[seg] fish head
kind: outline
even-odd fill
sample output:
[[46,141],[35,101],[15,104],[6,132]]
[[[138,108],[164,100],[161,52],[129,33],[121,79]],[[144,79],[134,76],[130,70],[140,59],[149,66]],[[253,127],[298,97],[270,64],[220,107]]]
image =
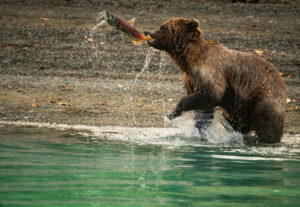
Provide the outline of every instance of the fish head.
[[115,26],[115,15],[108,12],[105,12],[104,17],[106,22],[110,25]]

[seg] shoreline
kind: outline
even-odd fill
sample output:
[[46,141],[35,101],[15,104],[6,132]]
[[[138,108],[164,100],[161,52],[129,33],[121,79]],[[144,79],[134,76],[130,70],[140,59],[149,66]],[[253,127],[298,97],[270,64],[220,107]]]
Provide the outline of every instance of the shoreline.
[[[0,131],[4,126],[5,128],[10,127],[15,128],[22,127],[50,129],[58,130],[67,131],[71,130],[81,134],[85,137],[93,137],[93,139],[100,139],[104,138],[107,139],[107,135],[114,137],[110,140],[120,140],[127,141],[131,142],[131,139],[136,140],[132,142],[140,143],[137,140],[149,139],[153,139],[151,143],[153,144],[160,144],[159,138],[173,137],[178,135],[191,138],[192,140],[196,135],[191,134],[190,132],[186,132],[182,129],[173,126],[171,127],[131,127],[109,126],[100,126],[78,125],[65,124],[49,123],[27,122],[17,121],[0,121]],[[255,137],[244,137],[238,141],[235,139],[227,139],[223,140],[219,138],[215,138],[212,142],[211,137],[206,143],[226,143],[230,142],[242,144],[254,144],[256,139]],[[280,144],[291,144],[300,142],[300,134],[294,134],[284,133]],[[204,141],[199,140],[199,145]],[[118,133],[117,137],[113,136]],[[155,140],[158,139],[156,143]]]

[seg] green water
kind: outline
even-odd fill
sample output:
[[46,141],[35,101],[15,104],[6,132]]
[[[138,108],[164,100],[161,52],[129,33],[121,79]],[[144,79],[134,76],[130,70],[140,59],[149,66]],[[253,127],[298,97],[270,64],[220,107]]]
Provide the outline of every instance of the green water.
[[[192,141],[188,144],[188,138],[171,136],[160,138],[165,142],[153,144],[125,141],[121,139],[111,139],[106,135],[102,137],[86,132],[82,133],[74,130],[58,130],[45,128],[23,127],[13,127],[1,126],[0,131],[0,206],[165,206],[300,206],[300,147],[299,136],[288,143],[277,145],[248,145],[237,143],[213,144],[201,141]],[[185,145],[172,145],[172,140],[184,140]],[[118,134],[117,131],[110,134]]]

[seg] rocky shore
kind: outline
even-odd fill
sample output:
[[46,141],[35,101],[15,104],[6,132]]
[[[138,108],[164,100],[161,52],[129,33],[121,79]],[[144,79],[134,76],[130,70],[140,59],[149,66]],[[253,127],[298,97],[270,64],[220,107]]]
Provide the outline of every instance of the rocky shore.
[[274,3],[263,2],[258,4],[232,3],[228,1],[181,1],[177,0],[161,1],[140,1],[134,0],[106,1],[88,0],[84,1],[66,0],[47,1],[37,0],[5,0],[0,2],[0,121],[16,121],[75,124],[103,126],[108,125],[117,126],[157,127],[168,126],[162,119],[185,93],[183,87],[181,75],[165,55],[156,51],[152,57],[149,67],[141,74],[149,48],[147,44],[136,46],[107,26],[96,28],[100,12],[106,10],[119,15],[126,19],[136,18],[135,26],[142,31],[156,29],[161,23],[170,18],[177,17],[196,18],[200,21],[205,39],[216,39],[229,48],[257,53],[275,64],[282,73],[287,87],[289,100],[285,132],[298,134],[300,130],[300,115],[299,111],[300,95],[300,44],[300,4],[295,1],[286,1]]

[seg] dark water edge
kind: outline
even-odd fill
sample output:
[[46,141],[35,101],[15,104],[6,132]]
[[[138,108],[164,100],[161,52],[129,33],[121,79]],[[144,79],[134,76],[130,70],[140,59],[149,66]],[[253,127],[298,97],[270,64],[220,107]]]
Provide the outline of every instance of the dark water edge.
[[122,137],[124,133],[117,128],[106,133],[83,130],[7,126],[0,127],[0,206],[297,206],[300,201],[300,144],[298,135],[290,135],[290,142],[275,145],[245,144],[232,142],[215,144],[180,135],[170,135],[163,134],[158,140],[155,130],[152,137],[145,133],[140,135],[132,133],[133,140]]

